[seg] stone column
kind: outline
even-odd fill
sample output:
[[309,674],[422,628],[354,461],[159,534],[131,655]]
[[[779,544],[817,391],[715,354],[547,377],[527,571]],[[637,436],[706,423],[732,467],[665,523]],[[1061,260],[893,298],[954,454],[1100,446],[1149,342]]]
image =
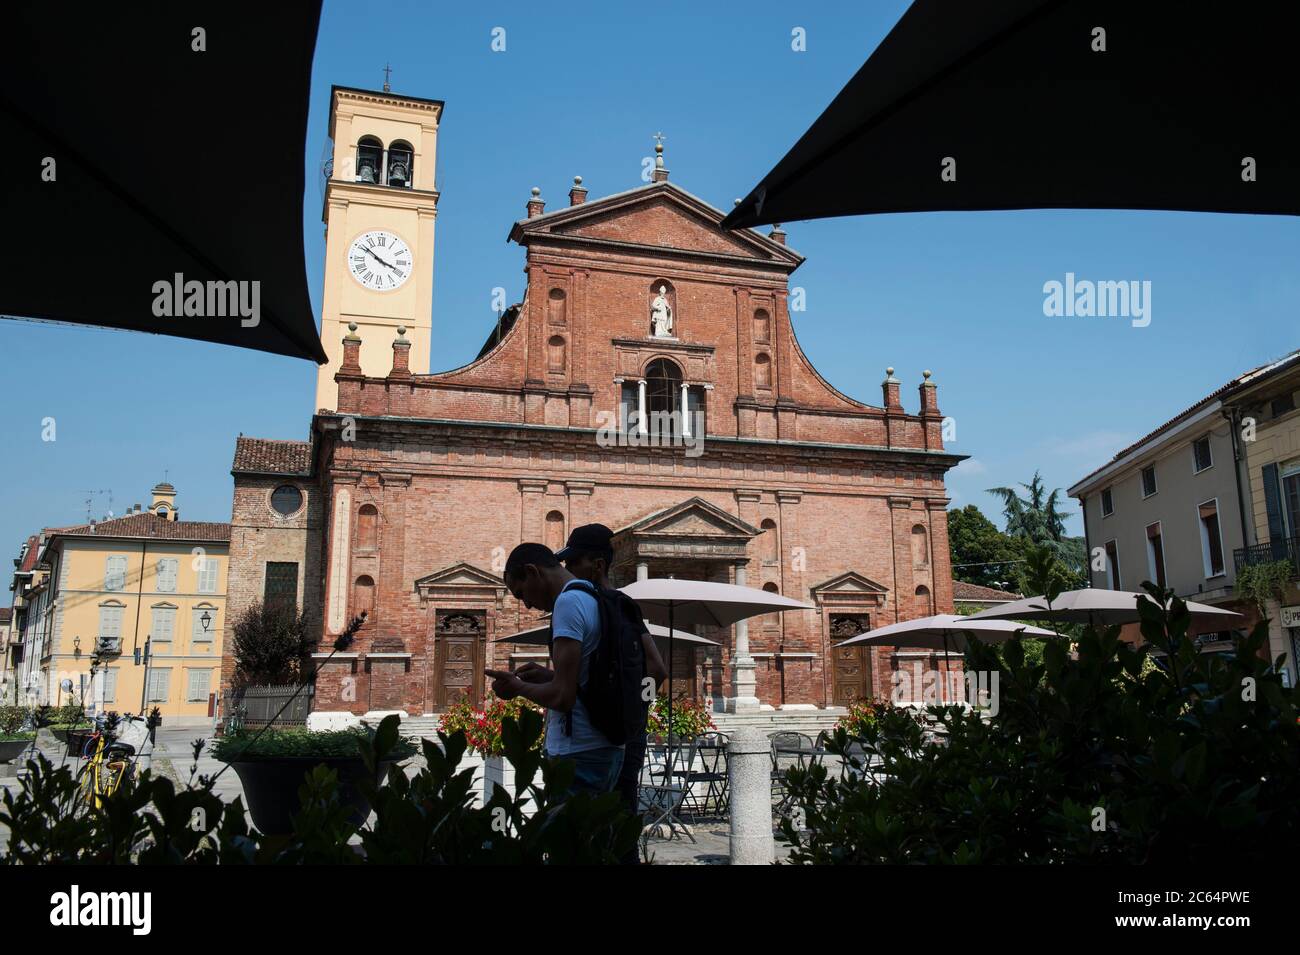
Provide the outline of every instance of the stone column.
[[646,420],[646,407],[647,403],[646,388],[647,383],[645,379],[638,380],[638,430],[640,434],[644,435],[648,433],[648,428]]
[[758,727],[740,727],[731,735],[728,747],[728,764],[730,796],[730,862],[734,865],[771,865],[774,860],[773,828],[770,773],[771,767],[770,742]]
[[[756,695],[756,664],[750,653],[748,635],[748,620],[740,620],[735,625],[735,641],[731,661],[733,693],[726,701],[726,712],[754,711],[759,709],[759,702]],[[735,585],[746,586],[746,570],[744,562],[737,562],[735,569]]]
[[690,437],[689,403],[688,405],[688,385],[684,382],[681,386],[681,401],[680,408],[682,425],[681,432],[683,436]]
[[648,563],[641,561],[636,564],[636,580],[639,581],[645,580],[649,578]]

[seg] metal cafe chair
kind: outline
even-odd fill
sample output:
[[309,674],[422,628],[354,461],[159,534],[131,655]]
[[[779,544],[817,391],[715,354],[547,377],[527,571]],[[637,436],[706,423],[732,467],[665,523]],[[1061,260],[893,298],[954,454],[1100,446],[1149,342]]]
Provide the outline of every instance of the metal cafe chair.
[[649,831],[661,825],[667,825],[671,838],[675,837],[679,828],[693,842],[697,841],[690,829],[680,817],[683,802],[688,791],[682,767],[689,767],[694,760],[694,740],[688,743],[685,761],[682,756],[683,742],[675,737],[668,742],[652,740],[648,742],[638,787],[638,797],[643,819],[643,841],[647,838]]
[[771,769],[772,797],[777,800],[776,811],[779,816],[784,814],[793,798],[788,788],[786,780],[786,771],[791,768],[806,769],[820,761],[822,754],[808,735],[789,731],[782,731],[770,734],[772,771]]
[[[693,813],[724,815],[728,812],[729,783],[727,748],[730,739],[725,733],[715,731],[704,734],[696,740],[695,753],[691,771],[686,777],[687,800]],[[701,795],[694,791],[701,784],[706,785],[706,791]]]

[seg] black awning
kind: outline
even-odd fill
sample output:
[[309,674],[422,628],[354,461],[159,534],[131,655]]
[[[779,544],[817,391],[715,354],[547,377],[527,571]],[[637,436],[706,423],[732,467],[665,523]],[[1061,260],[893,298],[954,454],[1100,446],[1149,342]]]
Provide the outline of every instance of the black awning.
[[[1240,0],[1231,4],[1182,0],[916,0],[894,29],[794,147],[722,223],[731,228],[826,217],[887,212],[1040,208],[1128,208],[1300,215],[1300,130],[1295,46],[1300,35],[1300,4],[1292,0]],[[1246,158],[1253,159],[1255,182],[1243,179]]]
[[[186,4],[98,5],[66,11],[37,3],[7,8],[0,38],[0,191],[4,242],[0,254],[0,315],[137,330],[240,346],[322,362],[326,360],[309,300],[303,246],[304,153],[312,63],[321,3],[234,3],[199,7]],[[155,315],[179,299],[182,315]],[[193,312],[201,298],[205,315],[184,315],[186,298]]]

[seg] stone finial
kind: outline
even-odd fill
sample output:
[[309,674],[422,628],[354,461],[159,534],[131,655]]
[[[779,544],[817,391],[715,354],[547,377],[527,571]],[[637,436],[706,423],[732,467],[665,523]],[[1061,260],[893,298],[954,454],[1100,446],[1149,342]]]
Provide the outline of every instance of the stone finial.
[[541,197],[541,191],[539,187],[534,186],[530,191],[531,197],[527,204],[527,218],[533,218],[542,215],[544,210],[545,204]]
[[357,332],[357,322],[348,322],[348,332],[342,340],[343,348],[343,359],[340,366],[340,372],[351,374],[359,374],[361,370],[359,360],[361,339]]
[[[923,381],[919,387],[919,391],[922,417],[935,417],[940,415],[937,403],[937,384],[932,380],[932,372],[928,369],[923,372]],[[937,445],[928,444],[928,446],[942,447],[941,437],[936,434],[933,438]],[[930,441],[931,436],[927,435],[927,441]]]
[[410,378],[409,359],[409,354],[411,347],[411,343],[405,336],[406,326],[402,325],[397,328],[397,337],[393,343],[393,363],[388,378]]
[[664,138],[661,133],[657,133],[656,138],[654,168],[652,174],[652,182],[664,182],[668,180],[669,172],[664,163],[664,149],[662,139]]
[[735,198],[733,204],[734,207],[740,207],[742,200],[739,198]]
[[780,223],[775,223],[769,234],[769,238],[781,245],[786,245],[786,233],[781,227]]
[[582,204],[586,199],[588,191],[582,184],[582,178],[580,175],[573,178],[573,186],[569,192],[569,198],[571,206]]
[[887,377],[882,383],[883,400],[886,409],[892,411],[902,411],[900,383],[894,376],[895,369],[891,366],[886,369]]

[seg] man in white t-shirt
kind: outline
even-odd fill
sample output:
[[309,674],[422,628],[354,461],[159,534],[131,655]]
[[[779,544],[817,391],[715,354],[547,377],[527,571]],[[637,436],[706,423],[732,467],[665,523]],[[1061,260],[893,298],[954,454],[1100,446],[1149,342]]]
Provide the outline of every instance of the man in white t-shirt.
[[530,663],[513,672],[488,669],[484,673],[493,678],[492,691],[503,700],[522,696],[547,708],[545,751],[548,756],[571,759],[577,766],[572,789],[601,793],[612,791],[617,781],[624,754],[624,746],[613,744],[591,724],[577,691],[587,680],[589,662],[601,639],[600,610],[593,595],[576,584],[579,580],[562,566],[549,548],[537,543],[523,543],[514,549],[507,560],[504,576],[507,589],[528,608],[552,611],[552,670]]

